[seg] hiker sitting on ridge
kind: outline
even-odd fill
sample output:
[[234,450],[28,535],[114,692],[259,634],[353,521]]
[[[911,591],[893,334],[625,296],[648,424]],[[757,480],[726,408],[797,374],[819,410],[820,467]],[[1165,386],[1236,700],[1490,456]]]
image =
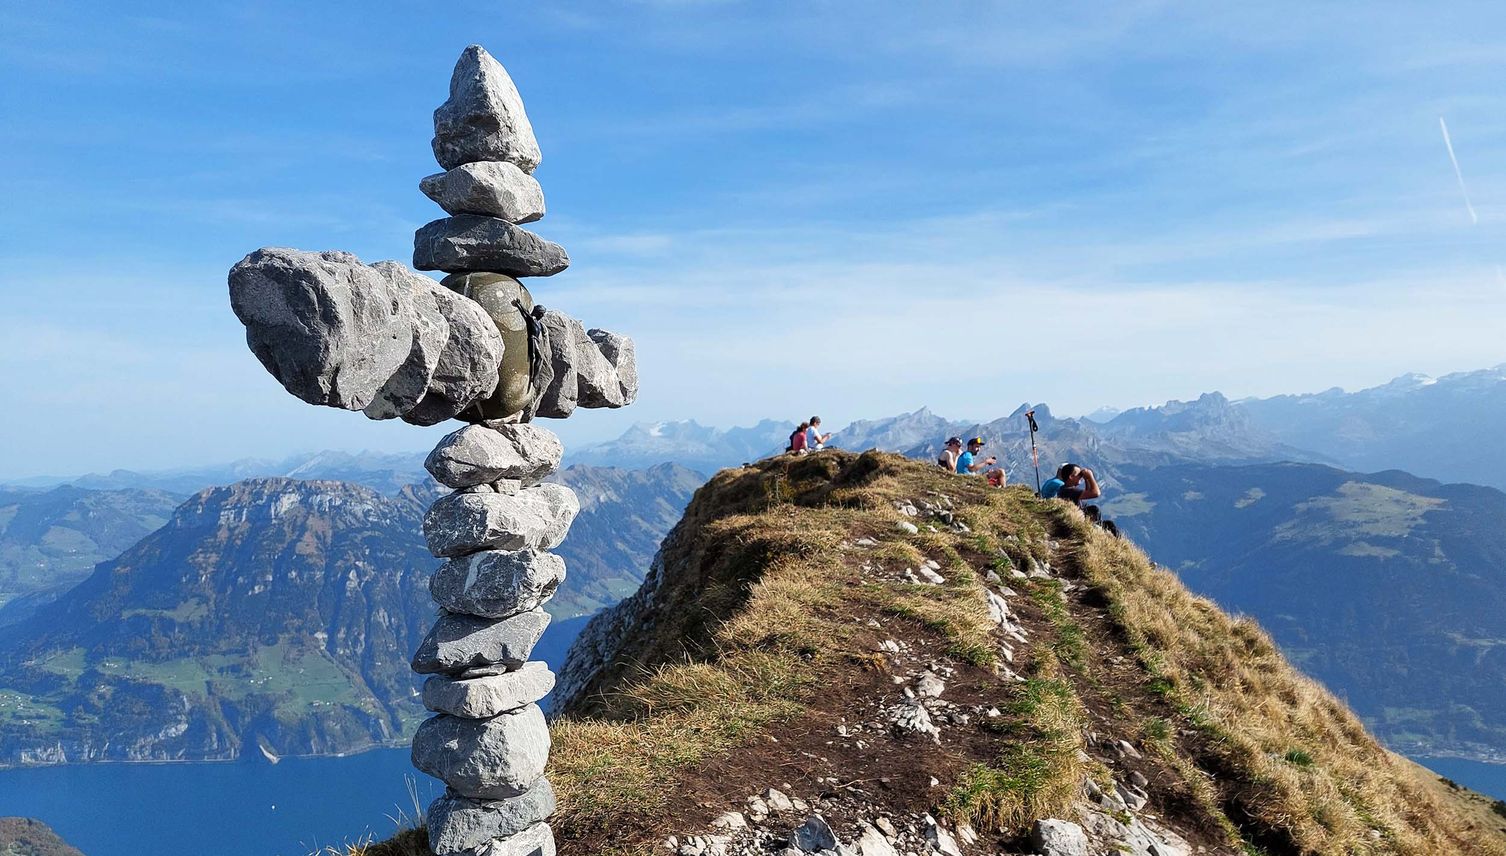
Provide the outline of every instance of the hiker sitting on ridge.
[[962,450],[962,442],[959,437],[953,436],[946,441],[943,450],[937,460],[938,465],[949,472],[957,472],[957,462]]
[[1101,496],[1101,490],[1095,476],[1091,470],[1073,463],[1065,463],[1058,470],[1056,476],[1042,485],[1040,493],[1041,498],[1059,498],[1078,506],[1082,500],[1096,499]]
[[808,427],[807,448],[812,451],[822,449],[832,435],[831,433],[820,434],[821,418],[818,416],[812,416],[808,423]]
[[996,457],[990,456],[981,462],[977,460],[977,456],[981,451],[985,441],[980,437],[974,437],[968,441],[966,450],[957,458],[956,471],[961,474],[975,474],[984,472],[996,464]]
[[801,454],[807,454],[809,451],[807,431],[810,427],[810,422],[802,422],[790,436],[788,445],[785,451],[788,453]]

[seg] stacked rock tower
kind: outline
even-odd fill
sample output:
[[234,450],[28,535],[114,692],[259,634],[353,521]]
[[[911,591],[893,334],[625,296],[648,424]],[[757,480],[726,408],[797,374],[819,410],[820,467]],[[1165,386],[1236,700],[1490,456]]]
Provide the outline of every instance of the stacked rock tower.
[[444,172],[423,179],[419,188],[449,214],[417,230],[413,267],[447,273],[441,284],[390,261],[367,265],[348,253],[262,248],[230,270],[230,299],[253,352],[289,392],[310,403],[362,411],[367,417],[433,425],[455,418],[471,423],[443,438],[424,464],[436,480],[453,491],[429,507],[422,534],[441,564],[430,581],[439,616],[412,659],[413,670],[426,675],[422,703],[436,714],[421,725],[413,742],[413,764],[448,785],[428,811],[430,845],[439,856],[552,856],[554,795],[544,773],[549,751],[549,731],[538,703],[552,690],[555,675],[529,655],[550,621],[543,607],[565,576],[564,561],[550,551],[563,541],[580,505],[568,487],[542,481],[558,468],[564,450],[557,436],[531,420],[568,417],[576,408],[615,408],[631,403],[638,391],[633,342],[537,304],[521,278],[553,276],[570,264],[563,248],[520,227],[544,216],[543,190],[531,174],[542,158],[519,94],[504,68],[480,46],[470,46],[454,68],[448,100],[435,111],[433,151]]

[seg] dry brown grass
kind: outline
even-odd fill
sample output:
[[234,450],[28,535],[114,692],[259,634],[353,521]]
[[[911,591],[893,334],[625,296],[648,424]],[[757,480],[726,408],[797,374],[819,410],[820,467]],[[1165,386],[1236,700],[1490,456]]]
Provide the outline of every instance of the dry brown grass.
[[1506,854],[1504,840],[1425,786],[1410,763],[1401,763],[1370,737],[1356,717],[1326,690],[1291,667],[1254,621],[1230,618],[1209,601],[1191,595],[1171,573],[1155,569],[1141,550],[1085,524],[1073,511],[1057,509],[1058,523],[1074,537],[1076,561],[1085,578],[1107,593],[1113,613],[1159,690],[1175,703],[1185,723],[1197,735],[1195,765],[1214,774],[1210,787],[1250,838],[1275,850],[1322,854]]

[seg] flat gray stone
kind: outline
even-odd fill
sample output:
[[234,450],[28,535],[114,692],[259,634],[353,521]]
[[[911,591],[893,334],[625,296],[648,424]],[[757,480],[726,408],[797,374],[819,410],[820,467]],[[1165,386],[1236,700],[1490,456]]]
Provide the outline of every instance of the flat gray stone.
[[536,704],[483,721],[438,714],[420,725],[413,739],[412,762],[420,771],[442,780],[459,795],[476,799],[497,800],[520,796],[537,782],[545,770],[550,744],[549,732],[543,713]]
[[578,401],[578,381],[576,367],[576,335],[572,324],[579,324],[568,316],[554,310],[546,310],[540,321],[549,351],[547,360],[551,368],[549,380],[535,402],[536,416],[557,419],[567,418],[575,411]]
[[517,670],[495,675],[459,679],[438,675],[430,677],[424,684],[422,695],[423,704],[430,710],[473,719],[485,719],[538,702],[548,695],[555,685],[555,676],[543,662],[531,662],[524,665]]
[[504,340],[493,321],[478,303],[441,286],[427,291],[427,297],[447,322],[450,334],[440,354],[426,393],[402,418],[411,424],[432,425],[454,418],[477,402],[488,399],[497,388],[505,352]]
[[540,778],[527,792],[519,796],[502,800],[475,800],[448,790],[429,806],[426,816],[430,847],[438,856],[478,849],[497,839],[509,838],[524,832],[545,820],[555,811],[556,801],[552,787],[546,778]]
[[457,489],[496,482],[501,479],[517,480],[527,484],[534,483],[558,469],[563,453],[563,447],[558,437],[547,429],[529,423],[490,423],[464,427],[442,439],[425,460],[425,468],[442,484]]
[[414,350],[412,295],[394,285],[382,272],[361,263],[357,256],[342,252],[307,252],[283,248],[262,248],[246,256],[228,273],[231,307],[247,329],[247,344],[264,366],[290,393],[311,404],[358,410],[366,408]]
[[530,174],[541,160],[541,154],[521,98],[511,78],[501,64],[479,45],[471,45],[464,50],[453,71],[449,88],[449,99],[434,112],[435,134],[432,145],[436,160],[446,170],[473,161],[509,161]]
[[560,245],[542,238],[523,228],[498,218],[467,214],[435,220],[421,227],[415,234],[413,266],[420,270],[440,270],[448,272],[490,272],[516,277],[540,277],[554,275],[566,269],[570,262],[568,255]]
[[638,379],[636,364],[635,346],[631,338],[601,329],[591,329],[586,332],[617,376],[623,406],[630,404],[635,400],[638,389]]
[[1035,822],[1030,838],[1032,845],[1045,856],[1092,856],[1091,842],[1082,827],[1073,822],[1057,819],[1042,819]]
[[499,620],[444,611],[422,641],[412,659],[412,669],[420,674],[457,673],[488,667],[517,668],[525,663],[550,621],[550,615],[539,608]]
[[435,502],[424,516],[423,531],[430,551],[438,557],[454,557],[485,550],[553,549],[561,543],[580,508],[578,500],[571,489],[559,484],[543,483],[524,488],[515,494],[479,493],[451,494]]
[[550,598],[565,577],[565,561],[554,554],[525,550],[516,552],[490,551],[473,554],[446,562],[430,579],[430,594],[447,611],[489,618],[505,618],[538,608]]
[[516,224],[531,222],[539,219],[545,214],[545,203],[542,190],[537,180],[513,164],[503,161],[482,161],[462,164],[446,172],[425,177],[420,183],[420,190],[451,215],[472,214],[494,217]]

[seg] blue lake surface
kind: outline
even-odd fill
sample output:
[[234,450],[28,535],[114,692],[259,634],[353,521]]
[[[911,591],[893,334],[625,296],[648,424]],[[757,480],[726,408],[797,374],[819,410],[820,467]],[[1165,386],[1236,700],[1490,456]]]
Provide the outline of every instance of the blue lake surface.
[[1441,775],[1461,785],[1500,800],[1506,800],[1506,764],[1497,764],[1451,758],[1416,758],[1414,760]]
[[278,763],[95,764],[0,771],[0,814],[39,818],[87,856],[205,856],[306,856],[322,847],[372,836],[378,840],[388,837],[398,828],[391,818],[414,815],[407,784],[414,783],[422,806],[442,792],[443,784],[420,774],[411,766],[407,749],[384,749],[341,758],[290,758]]
[[[415,814],[415,797],[421,809],[444,791],[442,783],[417,772],[411,765],[408,748],[376,750],[346,757],[288,758],[273,766],[260,758],[224,763],[77,765],[0,771],[0,815],[39,818],[87,856],[307,856],[325,847],[367,839],[384,840]],[[557,670],[587,617],[553,623],[535,649],[534,655]]]

